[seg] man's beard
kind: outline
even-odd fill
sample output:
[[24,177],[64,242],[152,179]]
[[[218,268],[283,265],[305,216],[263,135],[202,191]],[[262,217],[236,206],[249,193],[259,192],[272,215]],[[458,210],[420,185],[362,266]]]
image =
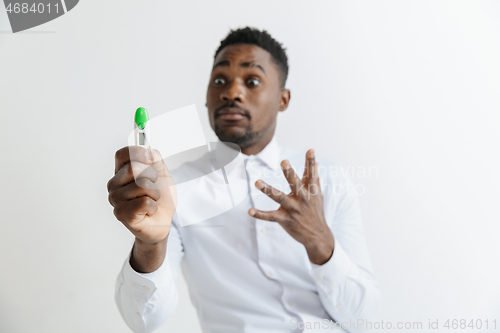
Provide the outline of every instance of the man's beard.
[[215,125],[214,131],[218,138],[223,142],[230,142],[236,144],[241,148],[245,148],[249,146],[254,143],[255,139],[258,138],[260,133],[254,132],[251,123],[246,127],[244,133],[242,134],[233,133],[229,133],[220,128],[216,123]]

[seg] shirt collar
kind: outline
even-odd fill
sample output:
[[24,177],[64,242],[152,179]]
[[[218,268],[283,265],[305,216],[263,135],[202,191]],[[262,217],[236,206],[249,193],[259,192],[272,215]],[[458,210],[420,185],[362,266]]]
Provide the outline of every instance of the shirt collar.
[[252,156],[262,162],[271,169],[275,170],[280,167],[280,160],[279,147],[275,134],[271,141],[258,153],[254,155],[246,155],[242,153],[244,160],[252,158]]

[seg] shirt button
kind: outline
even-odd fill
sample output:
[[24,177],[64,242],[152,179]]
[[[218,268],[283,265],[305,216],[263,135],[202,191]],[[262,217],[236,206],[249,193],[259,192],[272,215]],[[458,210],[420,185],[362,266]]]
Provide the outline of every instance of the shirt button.
[[293,302],[292,301],[288,301],[287,303],[291,308],[293,306]]
[[322,275],[321,275],[317,277],[317,280],[322,281],[320,280],[324,280],[324,276]]
[[336,306],[336,308],[340,308],[341,306],[341,304],[339,302]]
[[150,291],[152,289],[150,287],[144,286],[143,285],[143,289],[147,291]]
[[260,229],[261,234],[265,234],[267,230],[266,231],[266,227],[265,229],[264,227]]
[[140,317],[141,317],[141,314],[138,312],[136,312],[136,315]]
[[269,276],[273,276],[273,272],[270,270],[268,270],[268,274]]

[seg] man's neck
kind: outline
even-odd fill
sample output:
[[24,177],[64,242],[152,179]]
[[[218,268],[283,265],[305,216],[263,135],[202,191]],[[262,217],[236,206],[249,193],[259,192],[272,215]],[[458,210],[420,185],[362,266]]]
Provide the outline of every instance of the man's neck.
[[252,145],[244,148],[241,148],[241,152],[246,155],[255,155],[262,151],[271,141],[274,135],[274,131],[271,131],[270,133],[259,140],[259,141]]

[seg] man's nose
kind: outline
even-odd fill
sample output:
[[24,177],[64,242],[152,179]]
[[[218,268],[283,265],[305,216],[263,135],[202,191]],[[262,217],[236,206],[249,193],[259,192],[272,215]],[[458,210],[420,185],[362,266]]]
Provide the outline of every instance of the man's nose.
[[221,96],[221,100],[228,101],[236,101],[242,103],[243,103],[245,99],[244,94],[244,87],[242,87],[240,83],[236,81],[232,81],[234,82],[231,82],[227,89],[222,92]]

